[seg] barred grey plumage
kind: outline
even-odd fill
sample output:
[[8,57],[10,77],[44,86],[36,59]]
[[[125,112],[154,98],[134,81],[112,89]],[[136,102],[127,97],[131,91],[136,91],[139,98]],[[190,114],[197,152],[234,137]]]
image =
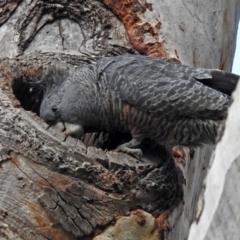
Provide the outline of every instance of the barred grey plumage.
[[[135,153],[139,153],[138,150],[129,150],[140,145],[143,138],[149,138],[163,144],[175,145],[196,146],[214,143],[219,122],[226,117],[228,107],[231,102],[231,95],[237,84],[239,76],[218,70],[195,68],[168,62],[155,58],[137,55],[124,55],[113,57],[105,57],[100,59],[95,63],[82,68],[69,77],[59,75],[57,81],[51,81],[47,84],[40,110],[40,116],[47,122],[54,124],[59,122],[63,123],[66,129],[65,134],[79,136],[86,131],[97,131],[110,132],[114,131],[131,132],[133,139],[129,142],[120,146],[118,150]],[[45,82],[50,81],[46,78]]]

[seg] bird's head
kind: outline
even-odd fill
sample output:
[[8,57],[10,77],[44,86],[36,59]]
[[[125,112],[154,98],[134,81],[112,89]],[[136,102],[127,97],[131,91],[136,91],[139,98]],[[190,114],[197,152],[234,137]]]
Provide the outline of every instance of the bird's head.
[[40,117],[45,120],[44,121],[50,125],[54,125],[60,121],[61,115],[59,110],[59,106],[62,100],[62,98],[61,94],[54,94],[54,91],[49,91],[49,92],[45,94],[41,104],[40,111]]
[[65,87],[67,80],[68,76],[67,71],[56,69],[51,69],[45,73],[41,80],[37,81],[32,84],[34,88],[35,87],[42,89],[43,93],[43,97],[40,109],[40,117],[44,120],[50,125],[54,125],[60,121],[61,115],[59,109],[59,105],[61,104],[64,94],[66,91],[66,87]]
[[[43,98],[40,109],[40,117],[46,122],[50,125],[56,125],[59,123],[65,126],[66,131],[66,135],[75,135],[79,136],[84,132],[83,127],[91,125],[93,119],[92,114],[96,108],[98,108],[97,92],[97,88],[95,83],[93,80],[95,75],[93,73],[90,68],[84,67],[75,71],[70,74],[66,77],[60,76],[55,71],[53,75],[47,78],[44,91]],[[58,78],[56,81],[54,80],[57,76]]]

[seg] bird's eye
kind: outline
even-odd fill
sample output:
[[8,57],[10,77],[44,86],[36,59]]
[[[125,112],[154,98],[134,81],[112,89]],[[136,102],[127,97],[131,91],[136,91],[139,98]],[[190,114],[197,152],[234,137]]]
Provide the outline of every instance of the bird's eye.
[[57,106],[53,106],[52,109],[53,112],[56,112],[57,110]]

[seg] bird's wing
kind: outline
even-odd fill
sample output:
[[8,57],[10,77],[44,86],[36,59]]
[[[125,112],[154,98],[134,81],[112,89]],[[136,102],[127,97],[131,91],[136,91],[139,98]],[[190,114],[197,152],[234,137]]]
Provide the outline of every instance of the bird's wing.
[[162,115],[198,117],[217,119],[225,115],[230,99],[228,96],[216,90],[204,85],[195,79],[207,79],[211,78],[211,73],[202,69],[193,68],[178,64],[171,63],[159,59],[142,56],[137,56],[125,55],[116,57],[104,58],[98,62],[98,66],[99,74],[103,76],[105,80],[115,94],[124,101],[144,111],[150,112],[155,115]]

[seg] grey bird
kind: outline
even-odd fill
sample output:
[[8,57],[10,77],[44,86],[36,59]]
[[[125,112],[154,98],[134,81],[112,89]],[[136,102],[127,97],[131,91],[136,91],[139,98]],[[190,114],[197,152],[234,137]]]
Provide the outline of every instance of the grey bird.
[[67,136],[79,137],[86,132],[120,132],[130,132],[133,137],[130,141],[119,146],[116,150],[134,154],[141,154],[141,150],[137,148],[145,137],[164,145],[200,146],[204,144],[213,144],[217,135],[217,130],[221,121],[226,118],[228,108],[232,100],[231,95],[238,82],[239,76],[219,70],[196,68],[169,62],[156,58],[138,55],[124,55],[112,57],[103,57],[96,62],[83,67],[68,76],[56,71],[48,74],[42,82],[44,86],[44,94],[40,109],[40,116],[50,125],[59,124]]

